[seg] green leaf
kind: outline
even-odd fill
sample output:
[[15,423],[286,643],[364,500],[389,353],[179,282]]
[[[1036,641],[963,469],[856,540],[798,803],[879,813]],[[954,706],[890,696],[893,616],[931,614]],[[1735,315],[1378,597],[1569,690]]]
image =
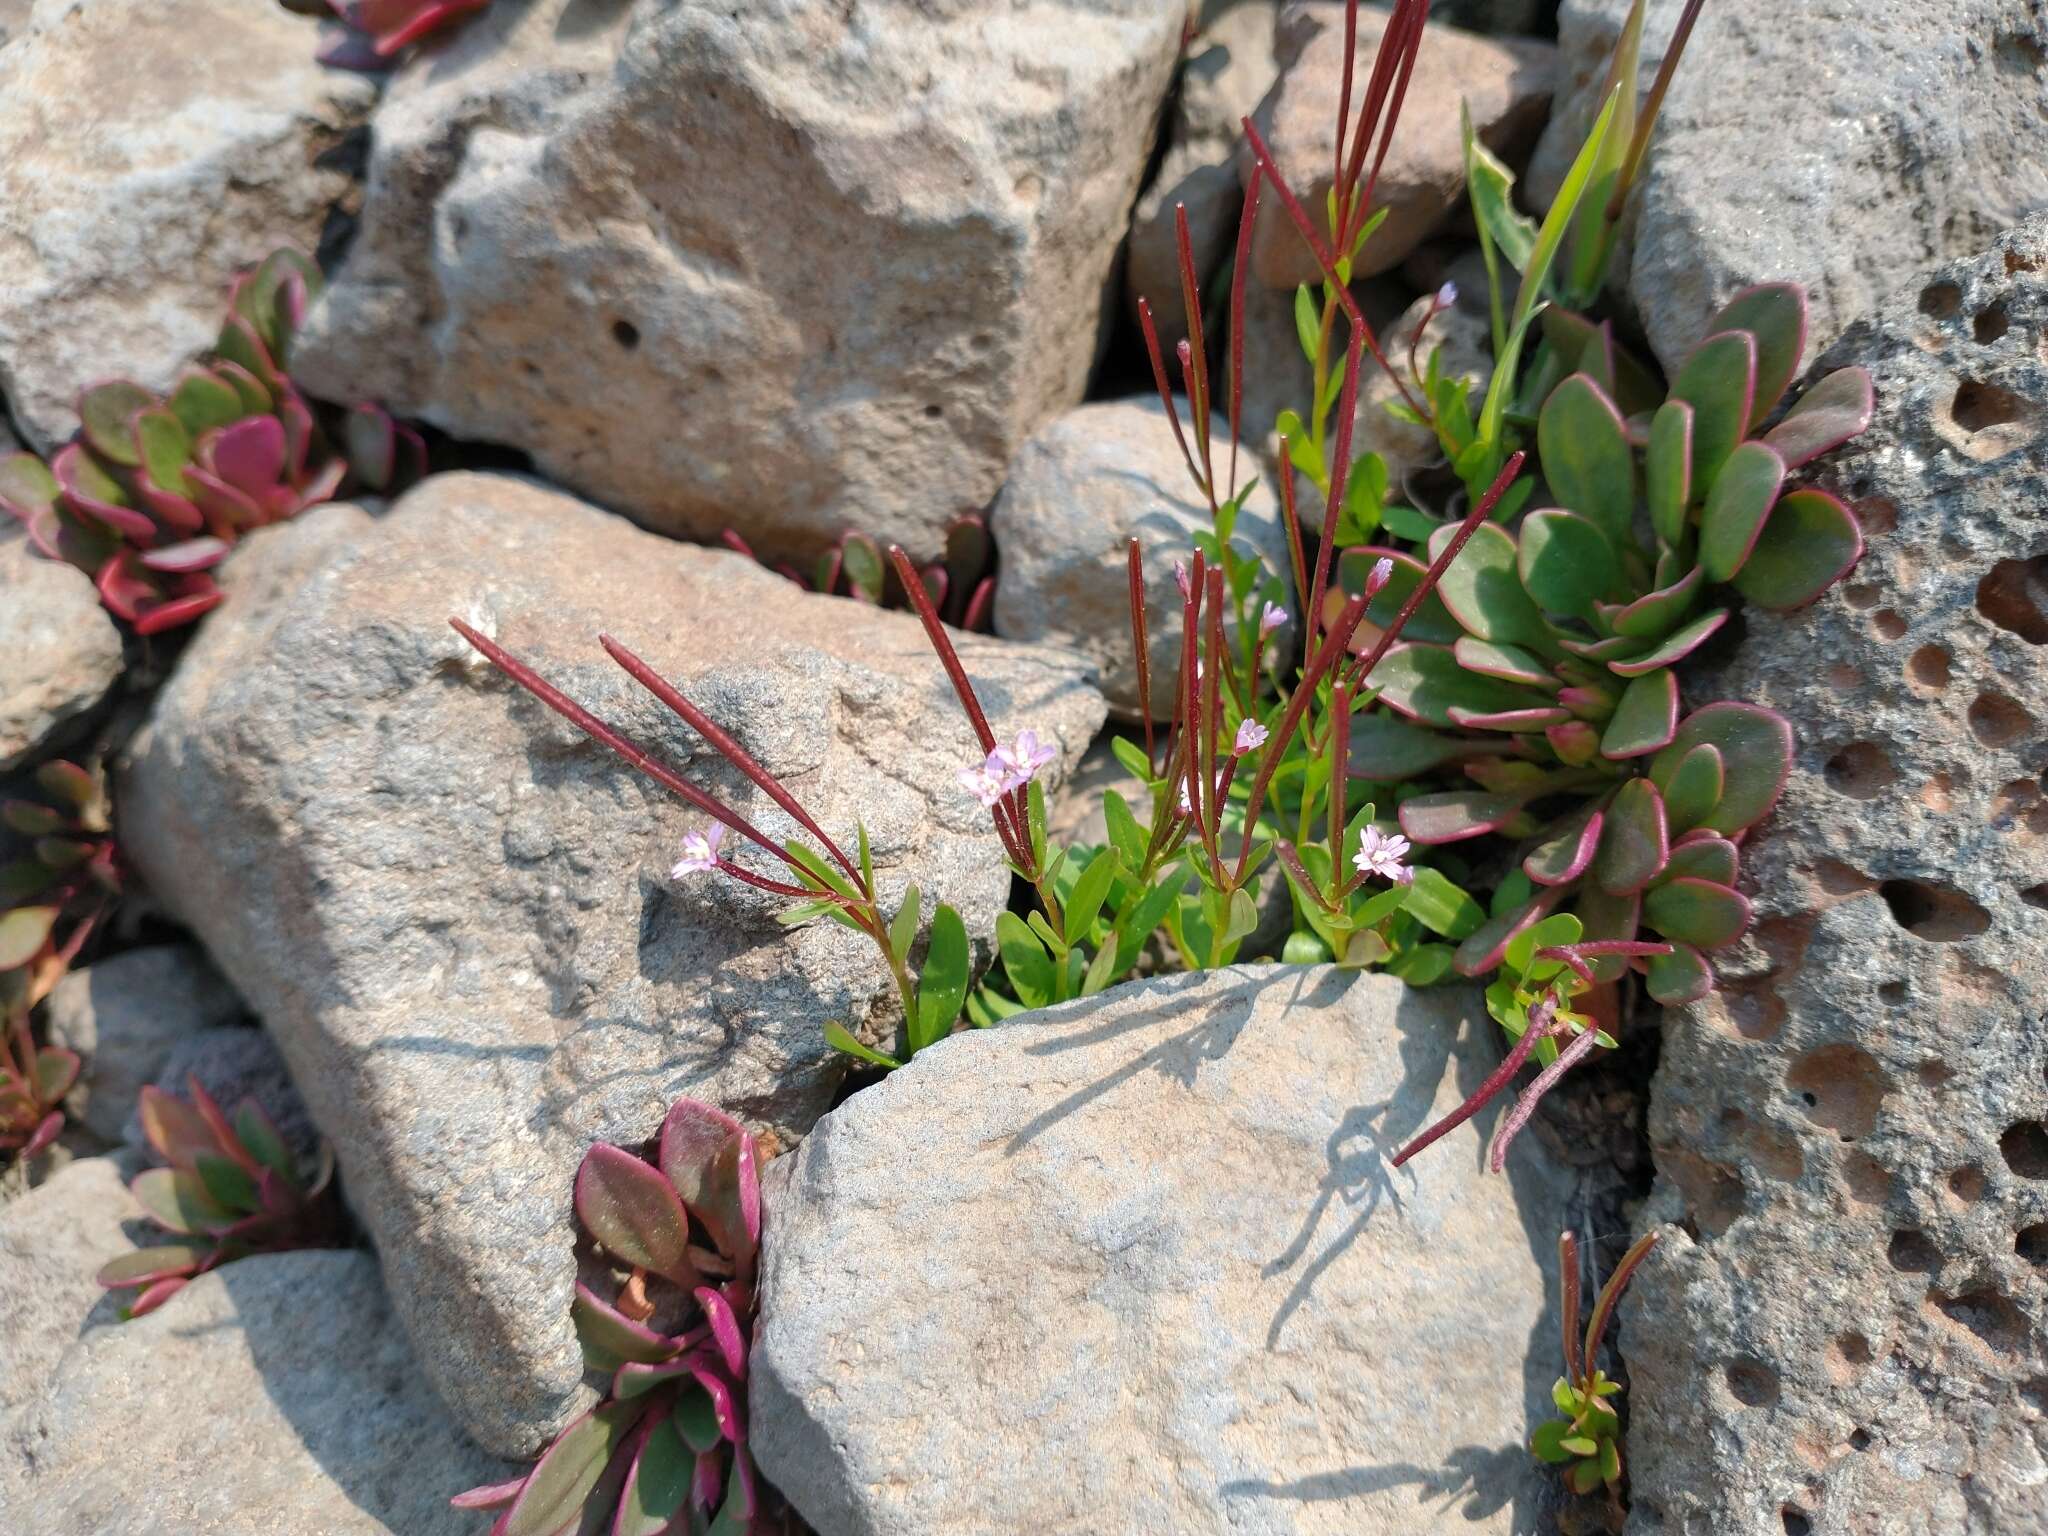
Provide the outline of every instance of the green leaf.
[[158,1279],[195,1273],[215,1251],[213,1245],[161,1245],[120,1254],[102,1266],[95,1277],[98,1284],[105,1288],[116,1289],[147,1284]]
[[906,960],[917,935],[920,914],[921,896],[917,885],[913,882],[906,887],[903,900],[890,926],[889,937],[891,951],[898,961]]
[[1591,1494],[1600,1484],[1599,1464],[1597,1460],[1578,1460],[1570,1468],[1566,1475],[1567,1482],[1574,1492],[1583,1495]]
[[1066,901],[1063,912],[1063,936],[1069,946],[1082,942],[1100,910],[1118,870],[1118,857],[1113,849],[1104,848],[1091,859],[1076,882]]
[[1603,1480],[1610,1484],[1618,1482],[1621,1471],[1621,1460],[1617,1441],[1611,1437],[1602,1439],[1600,1443],[1599,1464],[1599,1471]]
[[1688,945],[1676,944],[1671,955],[1653,957],[1649,962],[1645,980],[1646,990],[1655,1001],[1666,1006],[1678,1006],[1703,999],[1713,989],[1714,981],[1712,970],[1702,955]]
[[1173,907],[1187,879],[1184,869],[1177,867],[1164,873],[1136,904],[1120,916],[1116,971],[1120,975],[1128,973],[1137,960],[1139,952]]
[[683,1443],[671,1416],[664,1413],[649,1431],[622,1490],[609,1536],[660,1536],[689,1495],[696,1457]]
[[912,1054],[948,1034],[959,1015],[971,982],[971,950],[961,915],[951,906],[941,902],[934,913],[930,940],[918,983],[917,1016],[910,1029],[910,1050]]
[[1094,995],[1110,985],[1117,975],[1117,956],[1120,946],[1117,931],[1113,927],[1105,936],[1101,947],[1093,957],[1084,976],[1080,992],[1082,996]]
[[870,845],[864,822],[857,820],[857,863],[861,876],[861,889],[864,894],[872,894],[874,890],[873,870]]
[[1145,840],[1127,803],[1118,791],[1110,789],[1105,791],[1103,801],[1104,817],[1111,845],[1131,870],[1136,871],[1142,867],[1145,854]]
[[1582,941],[1583,928],[1579,918],[1569,913],[1555,913],[1522,930],[1509,941],[1502,955],[1502,969],[1507,976],[1525,977],[1537,966],[1534,957],[1537,950],[1572,945]]
[[1709,493],[1701,515],[1699,561],[1711,581],[1728,581],[1743,568],[1781,491],[1786,470],[1776,451],[1759,442],[1745,442],[1732,451]]
[[1769,416],[1797,372],[1805,343],[1807,306],[1804,288],[1797,284],[1782,282],[1754,285],[1736,294],[1706,326],[1706,334],[1744,330],[1753,336],[1756,350],[1754,398],[1745,431],[1753,431]]
[[1347,760],[1351,777],[1381,782],[1397,782],[1415,779],[1448,763],[1472,758],[1476,750],[1468,740],[1442,734],[1411,723],[1387,712],[1353,716]]
[[1683,621],[1704,585],[1704,574],[1696,564],[1667,586],[1654,590],[1623,606],[1606,611],[1606,618],[1617,636],[1645,640],[1658,640],[1668,634]]
[[1734,886],[1739,872],[1739,851],[1733,843],[1717,836],[1706,836],[1674,847],[1660,879],[1694,878],[1729,887]]
[[169,408],[195,442],[204,433],[241,419],[245,412],[242,398],[233,385],[212,373],[193,369],[180,378],[168,401]]
[[576,1175],[573,1197],[576,1213],[595,1241],[623,1263],[643,1268],[683,1284],[695,1284],[695,1272],[687,1253],[689,1219],[672,1182],[645,1160],[617,1146],[599,1142],[589,1147]]
[[1435,869],[1418,867],[1401,903],[1402,909],[1412,914],[1430,930],[1452,941],[1464,939],[1479,928],[1485,919],[1484,909],[1466,892]]
[[152,1218],[167,1229],[185,1235],[200,1235],[220,1232],[237,1220],[235,1213],[214,1200],[197,1174],[166,1168],[152,1168],[138,1175],[130,1186],[136,1198]]
[[1468,104],[1460,101],[1467,187],[1478,227],[1517,272],[1525,271],[1538,245],[1538,224],[1513,206],[1512,193],[1516,177],[1479,139],[1472,129]]
[[825,888],[850,899],[859,900],[861,895],[844,876],[820,855],[799,841],[791,840],[784,845],[786,850],[806,872]]
[[1283,963],[1297,965],[1327,963],[1332,959],[1332,953],[1327,943],[1315,933],[1296,931],[1289,935],[1283,946],[1281,958]]
[[1151,783],[1155,776],[1141,745],[1122,735],[1111,735],[1110,746],[1112,753],[1127,772],[1142,783]]
[[1226,947],[1233,945],[1253,932],[1258,927],[1259,917],[1256,903],[1249,889],[1240,887],[1231,894],[1227,920],[1223,930],[1221,943]]
[[0,457],[0,504],[13,509],[23,522],[48,509],[61,492],[61,487],[42,461],[30,453],[22,452]]
[[1600,846],[1591,872],[1597,884],[1611,895],[1625,895],[1641,889],[1660,872],[1668,855],[1668,834],[1662,797],[1649,779],[1631,779],[1616,794],[1605,815]]
[[1644,898],[1643,921],[1667,938],[1704,950],[1718,949],[1734,942],[1747,929],[1751,911],[1749,901],[1731,888],[1696,879],[1682,878],[1654,887]]
[[1518,647],[1498,644],[1465,634],[1453,644],[1453,655],[1461,667],[1470,672],[1508,682],[1556,692],[1560,681],[1541,660]]
[[1432,986],[1450,973],[1455,953],[1455,949],[1447,944],[1421,944],[1399,955],[1387,968],[1410,987]]
[[1565,1377],[1560,1376],[1554,1383],[1550,1393],[1554,1405],[1568,1420],[1575,1418],[1580,1410],[1579,1395]]
[[1572,1458],[1562,1447],[1562,1440],[1571,1430],[1571,1423],[1564,1421],[1547,1421],[1536,1429],[1531,1438],[1530,1447],[1533,1454],[1548,1464],[1563,1464]]
[[827,1021],[823,1027],[824,1038],[831,1047],[870,1064],[892,1069],[902,1066],[902,1062],[892,1057],[882,1054],[859,1041],[841,1024],[835,1021]]
[[1725,701],[1705,706],[1683,720],[1673,741],[1651,761],[1650,776],[1661,790],[1667,788],[1685,755],[1701,743],[1716,746],[1724,765],[1724,788],[1714,811],[1697,824],[1729,837],[1761,819],[1774,804],[1789,773],[1793,754],[1792,730],[1783,717],[1770,710],[1741,702]]
[[153,406],[138,413],[134,418],[133,429],[140,464],[152,484],[163,491],[182,496],[191,492],[184,475],[184,469],[191,457],[194,441],[182,421],[166,406]]
[[1520,524],[1516,565],[1522,586],[1540,609],[1552,613],[1590,619],[1594,604],[1612,594],[1620,585],[1621,573],[1613,543],[1592,520],[1567,510],[1541,509],[1528,513]]
[[1857,563],[1863,551],[1862,533],[1856,518],[1842,502],[1823,490],[1803,489],[1784,495],[1772,510],[1734,583],[1744,596],[1761,607],[1780,610],[1795,609],[1815,599]]
[[1633,678],[1623,693],[1601,739],[1601,755],[1610,760],[1624,760],[1648,755],[1667,745],[1675,734],[1678,716],[1679,694],[1676,675],[1668,667]]
[[1553,390],[1538,417],[1538,447],[1544,476],[1563,507],[1588,519],[1619,547],[1628,541],[1636,499],[1634,454],[1619,412],[1594,380],[1581,372],[1566,379]]
[[202,1154],[195,1159],[195,1167],[209,1197],[220,1206],[238,1213],[252,1213],[261,1207],[260,1197],[254,1177],[238,1163],[225,1156]]
[[1609,670],[1621,677],[1633,677],[1676,664],[1716,633],[1728,617],[1728,609],[1716,608],[1692,620],[1680,629],[1640,655],[1608,661]]
[[645,1410],[645,1400],[609,1401],[572,1423],[541,1458],[505,1519],[504,1536],[555,1536],[577,1525],[585,1499],[596,1488],[609,1462]]
[[1566,1436],[1560,1443],[1561,1448],[1572,1455],[1584,1457],[1596,1456],[1598,1452],[1598,1443],[1589,1437],[1581,1435]]
[[677,1351],[664,1337],[625,1326],[624,1321],[579,1290],[572,1301],[572,1320],[586,1358],[612,1362],[609,1368],[616,1369],[616,1364],[629,1361],[652,1364],[671,1359]]
[[41,952],[60,914],[60,908],[53,906],[15,907],[0,914],[0,972],[26,964]]
[[[1368,546],[1344,551],[1336,562],[1334,583],[1346,595],[1362,594],[1370,572],[1381,557],[1391,560],[1389,581],[1366,607],[1365,621],[1379,628],[1387,628],[1413,594],[1426,572],[1426,564],[1412,555],[1383,546]],[[1423,599],[1401,633],[1404,640],[1449,644],[1463,631],[1434,590]],[[1343,606],[1342,600],[1326,596],[1325,619],[1332,619]]]
[[1694,746],[1681,757],[1668,777],[1663,790],[1671,834],[1679,837],[1702,824],[1718,805],[1724,789],[1724,764],[1719,750],[1709,743],[1702,742]]
[[1756,351],[1754,339],[1748,332],[1734,331],[1707,336],[1688,356],[1672,383],[1671,398],[1690,403],[1694,411],[1691,438],[1692,493],[1695,497],[1710,494],[1728,458],[1745,435],[1754,393]]
[[1298,341],[1306,360],[1313,366],[1320,349],[1320,315],[1310,288],[1306,284],[1297,286],[1294,299],[1293,312]]
[[1051,956],[1028,925],[1011,912],[998,914],[996,925],[997,942],[1007,976],[1019,1000],[1028,1008],[1044,1007],[1053,999],[1054,973]]
[[1658,539],[1668,546],[1677,546],[1683,537],[1691,498],[1693,407],[1685,400],[1671,399],[1659,407],[1651,421],[1645,465],[1645,486],[1652,525]]
[[1805,392],[1781,422],[1762,439],[1781,454],[1789,470],[1798,468],[1866,429],[1874,412],[1874,388],[1869,372],[1860,366],[1841,369],[1827,375]]
[[[1444,572],[1437,590],[1447,609],[1467,631],[1485,640],[1527,647],[1542,652],[1552,651],[1555,643],[1535,603],[1524,588],[1518,569],[1518,553],[1514,537],[1495,523],[1482,523]],[[1431,539],[1430,552],[1433,559],[1441,555],[1455,533],[1448,527]]]
[[93,452],[110,463],[132,468],[140,462],[130,422],[136,413],[157,404],[157,398],[141,385],[125,380],[113,380],[89,388],[81,394],[78,404],[83,436]]
[[1460,668],[1452,652],[1436,645],[1400,644],[1387,651],[1369,681],[1381,689],[1383,702],[1432,726],[1452,727],[1455,723],[1449,712],[1452,708],[1488,715],[1546,706],[1554,702],[1547,696]]
[[856,595],[871,603],[881,603],[885,581],[885,569],[880,551],[871,539],[861,535],[850,535],[842,541],[842,571]]

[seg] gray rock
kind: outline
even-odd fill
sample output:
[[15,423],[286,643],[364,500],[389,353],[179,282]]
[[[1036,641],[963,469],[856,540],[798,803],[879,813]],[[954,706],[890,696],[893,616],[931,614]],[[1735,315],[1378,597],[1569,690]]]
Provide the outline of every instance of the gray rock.
[[[141,1209],[125,1188],[125,1175],[134,1171],[113,1157],[74,1160],[16,1199],[0,1203],[0,1343],[4,1343],[6,1369],[0,1372],[0,1438],[16,1415],[41,1391],[60,1361],[87,1328],[115,1321],[119,1310],[93,1277],[106,1261],[135,1247],[124,1224],[141,1219]],[[0,1458],[0,1489],[4,1489],[8,1458]]]
[[29,29],[0,52],[0,388],[31,445],[46,453],[74,431],[76,391],[107,376],[126,376],[160,389],[216,338],[231,276],[281,244],[312,252],[333,206],[352,183],[336,147],[365,121],[377,91],[367,79],[317,64],[314,28],[272,3],[221,7],[210,0],[40,0]]
[[0,0],[0,47],[26,29],[33,6],[33,0]]
[[[784,903],[725,880],[670,880],[682,833],[703,820],[504,682],[446,626],[462,614],[778,837],[795,826],[604,657],[595,636],[607,627],[683,686],[848,844],[863,817],[886,896],[913,879],[984,935],[1007,899],[1010,879],[986,815],[954,777],[979,751],[914,618],[802,593],[748,560],[666,541],[558,492],[513,477],[460,474],[429,479],[375,522],[357,507],[325,507],[246,541],[224,569],[229,601],[201,627],[135,745],[121,800],[126,847],[164,902],[199,935],[275,1036],[320,1127],[335,1142],[352,1203],[379,1245],[397,1304],[431,1380],[482,1445],[528,1455],[577,1407],[581,1367],[570,1325],[572,1173],[589,1143],[646,1138],[676,1095],[692,1092],[786,1135],[802,1132],[830,1101],[844,1065],[819,1034],[828,1018],[871,1033],[895,1029],[886,974],[864,938],[827,923],[789,935],[773,918]],[[1077,657],[971,638],[960,649],[999,730],[1031,725],[1073,761],[1099,726],[1104,708]]]
[[1671,1022],[1651,1095],[1650,1134],[1668,1214],[1694,1230],[1671,1230],[1634,1285],[1621,1339],[1632,1380],[1633,1533],[1711,1536],[1941,1536],[2048,1529],[2048,1085],[2048,808],[2041,789],[2048,756],[2048,481],[2040,442],[2048,390],[2048,219],[2035,219],[1979,258],[1922,275],[1872,321],[1853,327],[1817,366],[1869,365],[1877,382],[1878,422],[1821,472],[1864,515],[1870,550],[1845,582],[1798,615],[1747,614],[1747,640],[1698,696],[1750,698],[1785,712],[1798,735],[1799,758],[1778,811],[1744,847],[1759,920],[1749,941],[1722,957],[1723,991]]
[[[1172,566],[1193,558],[1193,534],[1213,527],[1210,511],[1187,468],[1163,404],[1154,395],[1085,405],[1065,414],[1036,434],[1021,452],[991,513],[990,526],[1002,560],[994,607],[994,629],[1005,638],[1071,647],[1101,670],[1104,694],[1120,717],[1137,719],[1140,711],[1129,604],[1128,541],[1138,537],[1144,554],[1151,708],[1155,719],[1169,718],[1180,651],[1181,601]],[[1261,484],[1239,512],[1233,546],[1291,586],[1287,540],[1273,492]],[[1217,415],[1211,425],[1214,474],[1220,488],[1229,474],[1228,421]],[[1257,472],[1249,454],[1240,450],[1239,482]],[[1181,402],[1182,430],[1194,452],[1192,420]],[[1293,631],[1284,628],[1271,643],[1282,644]]]
[[[1466,102],[1478,137],[1498,154],[1515,159],[1534,141],[1546,118],[1555,67],[1553,44],[1531,39],[1497,40],[1430,23],[1417,57],[1399,126],[1378,179],[1372,207],[1388,209],[1387,218],[1367,244],[1353,270],[1359,277],[1389,271],[1441,225],[1463,196],[1464,178],[1459,103]],[[1333,0],[1303,1],[1282,12],[1278,34],[1279,78],[1253,118],[1287,180],[1312,218],[1320,218],[1331,191],[1344,62],[1344,7]],[[1266,285],[1287,288],[1320,281],[1320,267],[1276,198],[1263,201],[1253,240],[1253,272]],[[1352,110],[1355,116],[1389,13],[1368,7],[1359,11]],[[1238,155],[1239,180],[1248,185],[1254,162],[1248,147]]]
[[[61,740],[65,726],[95,708],[119,678],[123,664],[120,632],[102,606],[91,579],[73,566],[41,556],[6,515],[0,512],[0,773],[23,764],[45,747]],[[11,446],[0,433],[0,457]]]
[[10,1496],[50,1536],[476,1536],[481,1517],[447,1506],[453,1493],[515,1475],[516,1469],[467,1445],[415,1368],[369,1254],[346,1251],[309,1251],[244,1259],[191,1283],[161,1309],[131,1323],[94,1330],[68,1347],[43,1390],[12,1424],[0,1462],[0,1498]]
[[294,360],[301,381],[334,398],[374,397],[458,434],[522,447],[548,475],[662,530],[709,540],[731,524],[768,554],[814,553],[852,527],[930,557],[951,517],[984,508],[1025,436],[1081,396],[1097,352],[1109,279],[1158,122],[1186,12],[1181,0],[1001,1],[682,0],[496,6],[399,71],[381,107],[363,224],[338,281],[315,312]]
[[[1916,0],[1883,0],[1847,9],[1831,0],[1789,0],[1771,5],[1713,5],[1705,10],[1677,73],[1645,167],[1627,283],[1655,351],[1669,367],[1698,339],[1705,323],[1736,289],[1756,281],[1789,279],[1806,285],[1813,301],[1809,358],[1925,265],[1981,252],[1997,232],[2048,204],[2048,118],[2042,111],[2042,60],[2048,53],[2048,17],[2034,0],[1966,0],[1931,7]],[[1628,10],[1627,0],[1566,0],[1560,11],[1560,38],[1570,76],[1586,82],[1576,100],[1597,96],[1607,50]],[[1591,112],[1561,107],[1544,156],[1560,175]],[[1644,52],[1660,56],[1683,0],[1651,0]]]
[[764,1471],[817,1529],[843,1536],[972,1532],[1389,1533],[1443,1528],[1503,1533],[1536,1530],[1550,1480],[1523,1448],[1558,1369],[1553,1273],[1566,1176],[1538,1147],[1517,1148],[1510,1178],[1481,1173],[1484,1116],[1398,1173],[1385,1160],[1400,1142],[1459,1099],[1497,1058],[1497,1033],[1471,990],[1408,991],[1391,978],[1298,967],[1242,967],[1136,984],[944,1042],[834,1111],[768,1176],[761,1319],[751,1368],[753,1449]]
[[46,1008],[50,1042],[76,1050],[86,1062],[78,1084],[65,1103],[69,1114],[108,1142],[120,1142],[142,1086],[157,1080],[173,1047],[188,1036],[232,1023],[243,1016],[243,1002],[195,946],[176,943],[127,951],[65,975],[52,991]]
[[1241,120],[1255,110],[1275,80],[1274,35],[1280,0],[1250,0],[1221,11],[1188,45],[1164,158],[1133,214],[1124,275],[1126,301],[1134,315],[1139,298],[1148,301],[1165,356],[1187,333],[1178,256],[1175,208],[1185,206],[1197,276],[1204,284],[1229,260],[1244,199],[1233,160],[1242,136]]

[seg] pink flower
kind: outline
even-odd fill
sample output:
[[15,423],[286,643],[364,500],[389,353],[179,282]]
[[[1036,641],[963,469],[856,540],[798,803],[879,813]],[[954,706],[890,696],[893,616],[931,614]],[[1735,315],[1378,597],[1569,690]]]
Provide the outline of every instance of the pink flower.
[[1371,876],[1375,875],[1403,886],[1412,882],[1415,872],[1402,862],[1412,850],[1409,841],[1399,834],[1383,834],[1375,827],[1368,826],[1363,833],[1353,862],[1361,874]]
[[1241,722],[1237,730],[1233,746],[1234,755],[1241,757],[1263,745],[1268,737],[1268,730],[1257,721],[1249,718]]
[[1375,564],[1368,575],[1365,584],[1364,595],[1369,599],[1376,597],[1387,585],[1391,578],[1394,568],[1391,558],[1382,556]]
[[1262,640],[1287,623],[1289,619],[1288,611],[1278,605],[1269,601],[1264,605],[1259,622],[1259,635]]
[[1445,281],[1435,295],[1435,304],[1438,309],[1448,309],[1456,304],[1459,292],[1455,281]]
[[1026,728],[1020,731],[1013,744],[1007,747],[999,745],[990,755],[989,765],[1000,764],[1007,780],[1006,789],[1017,789],[1035,778],[1039,770],[1052,762],[1057,754],[1050,745],[1041,744],[1032,729]]
[[722,823],[714,821],[704,830],[687,832],[683,837],[681,844],[681,857],[671,870],[671,878],[679,880],[689,875],[712,872],[718,868],[719,848],[726,829]]
[[993,808],[1008,791],[1007,775],[999,759],[999,750],[990,754],[983,763],[958,770],[958,780],[986,808]]

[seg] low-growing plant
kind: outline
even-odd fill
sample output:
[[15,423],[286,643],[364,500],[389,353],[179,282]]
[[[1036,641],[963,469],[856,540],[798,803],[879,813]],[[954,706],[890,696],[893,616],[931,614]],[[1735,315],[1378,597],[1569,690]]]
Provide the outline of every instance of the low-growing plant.
[[[956,517],[947,527],[944,558],[917,567],[917,575],[931,604],[951,627],[966,631],[989,631],[995,587],[994,548],[985,519],[976,513]],[[720,537],[729,548],[777,572],[808,592],[851,597],[876,606],[910,607],[909,593],[891,570],[881,547],[866,534],[851,530],[819,558],[808,576],[792,564],[764,561],[738,532],[727,527]]]
[[589,1148],[575,1180],[575,1212],[609,1270],[608,1294],[579,1283],[572,1311],[587,1368],[610,1378],[605,1399],[563,1431],[528,1474],[504,1483],[472,1490],[451,1501],[459,1508],[502,1512],[489,1536],[552,1536],[578,1529],[633,1536],[688,1532],[714,1536],[744,1536],[769,1529],[768,1494],[756,1476],[747,1447],[746,1389],[761,1219],[756,1145],[740,1123],[709,1105],[682,1098],[665,1117],[654,1164],[626,1149],[602,1143]]
[[333,20],[315,57],[326,65],[369,73],[391,70],[412,46],[484,9],[491,0],[281,0],[285,8],[296,13]]
[[1618,1496],[1622,1470],[1620,1421],[1612,1401],[1623,1389],[1598,1366],[1599,1349],[1621,1294],[1658,1239],[1658,1232],[1648,1232],[1630,1247],[1598,1295],[1582,1340],[1579,1333],[1580,1279],[1578,1245],[1569,1230],[1559,1236],[1563,1354],[1566,1368],[1552,1388],[1552,1399],[1562,1417],[1540,1425],[1531,1438],[1530,1450],[1544,1462],[1564,1467],[1567,1485],[1582,1496],[1605,1484],[1611,1496]]
[[98,1283],[109,1289],[139,1292],[122,1314],[129,1319],[154,1311],[196,1276],[252,1254],[335,1246],[340,1240],[339,1208],[331,1189],[334,1165],[331,1147],[323,1141],[311,1166],[303,1166],[274,1121],[252,1097],[245,1097],[229,1117],[194,1076],[188,1079],[189,1104],[153,1086],[143,1088],[137,1113],[149,1145],[167,1166],[144,1170],[130,1188],[150,1219],[182,1241],[138,1250],[110,1260],[97,1274]]
[[286,375],[291,341],[322,281],[316,266],[294,251],[280,250],[236,280],[211,361],[186,370],[166,396],[118,378],[90,386],[79,395],[80,432],[46,464],[26,451],[0,460],[0,506],[22,521],[39,551],[91,575],[107,608],[144,636],[189,623],[218,604],[223,594],[210,574],[241,535],[338,495],[347,484],[382,493],[425,472],[425,448],[420,436],[371,403],[344,412],[316,411]]

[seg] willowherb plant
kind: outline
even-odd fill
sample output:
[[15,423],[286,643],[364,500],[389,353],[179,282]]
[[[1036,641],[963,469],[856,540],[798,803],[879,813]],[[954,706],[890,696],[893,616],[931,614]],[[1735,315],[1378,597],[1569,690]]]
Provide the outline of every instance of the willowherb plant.
[[1578,1244],[1570,1232],[1560,1234],[1559,1249],[1562,1296],[1562,1338],[1566,1371],[1553,1386],[1552,1399],[1562,1418],[1545,1422],[1531,1435],[1530,1450],[1543,1461],[1564,1467],[1567,1485],[1582,1496],[1605,1484],[1611,1495],[1618,1493],[1622,1473],[1620,1421],[1611,1400],[1622,1391],[1621,1384],[1606,1376],[1597,1363],[1600,1346],[1621,1294],[1659,1237],[1653,1230],[1632,1245],[1598,1295],[1582,1340],[1579,1334],[1580,1295]]
[[351,476],[362,488],[380,492],[424,472],[426,451],[419,435],[370,403],[353,407],[339,425],[340,449],[285,373],[293,336],[321,282],[317,267],[295,252],[281,249],[235,282],[211,362],[187,370],[164,397],[128,380],[91,385],[79,396],[80,433],[46,464],[26,451],[0,461],[0,506],[24,522],[38,550],[87,572],[110,610],[145,636],[191,622],[222,600],[211,573],[240,535],[333,497]]
[[197,1275],[252,1254],[337,1245],[340,1233],[338,1206],[331,1189],[334,1163],[331,1147],[322,1141],[312,1167],[303,1167],[276,1124],[253,1098],[244,1098],[229,1117],[194,1076],[188,1080],[189,1104],[153,1086],[143,1088],[137,1113],[150,1146],[167,1166],[143,1171],[130,1187],[151,1220],[183,1241],[122,1254],[101,1267],[97,1282],[110,1289],[139,1291],[123,1313],[129,1319],[154,1311]]
[[393,68],[410,47],[484,9],[490,0],[281,0],[287,9],[301,14],[334,18],[334,25],[326,31],[316,56],[323,64],[372,74]]
[[[947,525],[944,558],[916,568],[927,598],[948,625],[964,631],[988,632],[995,589],[994,548],[984,517],[966,513]],[[910,606],[910,598],[899,577],[893,582],[887,558],[879,545],[866,534],[850,530],[817,560],[809,577],[792,564],[764,561],[738,532],[728,527],[720,535],[727,547],[779,573],[807,591],[851,597],[877,606]]]
[[761,1219],[756,1143],[736,1120],[697,1100],[678,1100],[661,1128],[656,1163],[607,1143],[590,1147],[576,1177],[574,1209],[613,1273],[612,1297],[579,1283],[572,1311],[587,1368],[611,1378],[605,1401],[570,1425],[524,1477],[458,1495],[456,1508],[502,1511],[489,1536],[547,1536],[578,1529],[644,1536],[674,1531],[736,1536],[768,1530],[766,1500],[746,1446],[746,1386]]

